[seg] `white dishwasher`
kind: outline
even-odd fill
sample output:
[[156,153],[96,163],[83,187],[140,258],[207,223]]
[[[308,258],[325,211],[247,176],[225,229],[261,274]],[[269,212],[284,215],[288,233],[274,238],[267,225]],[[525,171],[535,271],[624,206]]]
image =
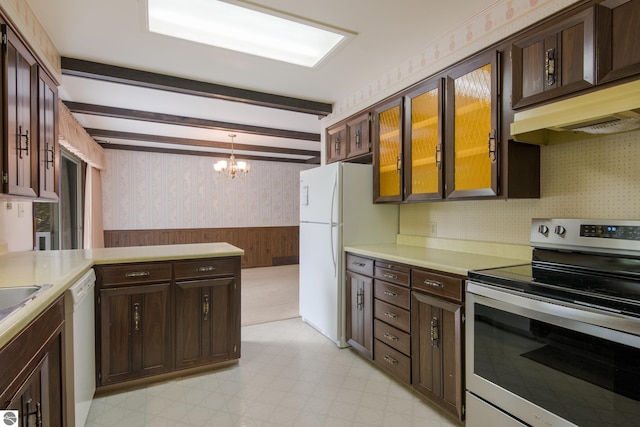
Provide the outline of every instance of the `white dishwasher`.
[[92,268],[70,287],[65,296],[65,350],[66,384],[67,394],[66,399],[67,421],[68,427],[84,427],[96,388],[95,375],[95,307],[94,296],[95,274]]

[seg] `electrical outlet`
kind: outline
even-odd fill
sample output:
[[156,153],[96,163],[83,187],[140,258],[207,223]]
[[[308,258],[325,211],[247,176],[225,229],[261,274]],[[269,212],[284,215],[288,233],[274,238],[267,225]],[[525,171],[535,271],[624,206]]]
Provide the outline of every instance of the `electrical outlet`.
[[435,222],[431,222],[430,225],[430,235],[433,236],[437,236],[437,223]]

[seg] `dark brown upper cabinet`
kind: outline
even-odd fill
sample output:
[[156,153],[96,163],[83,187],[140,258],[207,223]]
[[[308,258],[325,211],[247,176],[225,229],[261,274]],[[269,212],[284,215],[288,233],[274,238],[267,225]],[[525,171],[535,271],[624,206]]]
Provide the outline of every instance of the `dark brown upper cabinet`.
[[443,96],[444,80],[439,78],[429,80],[410,92],[405,97],[405,113],[407,117],[405,135],[405,171],[404,180],[406,201],[423,201],[443,198],[443,129],[444,117]]
[[347,129],[348,143],[349,150],[347,154],[347,158],[355,158],[361,156],[371,154],[370,125],[371,117],[371,113],[364,113],[346,122]]
[[403,98],[397,98],[376,108],[373,114],[373,128],[374,152],[373,156],[374,172],[374,202],[401,202],[404,196],[403,179],[403,133],[404,128],[403,121],[404,114],[403,109]]
[[5,193],[18,196],[37,197],[37,149],[38,145],[37,136],[37,65],[36,60],[19,38],[7,25],[2,24],[2,37],[7,39],[2,45],[2,58],[3,122],[6,126],[2,133],[3,156],[2,175],[3,189]]
[[498,165],[500,133],[499,122],[500,101],[499,96],[500,72],[500,53],[491,50],[456,66],[447,73],[446,82],[446,91],[445,164],[445,191],[447,199],[494,196],[498,196]]
[[57,117],[57,86],[49,76],[39,68],[38,93],[38,166],[39,184],[38,189],[39,197],[43,199],[58,200],[59,170],[59,151]]
[[592,7],[569,16],[559,21],[553,21],[532,33],[525,33],[523,37],[513,42],[511,51],[513,72],[512,93],[512,108],[516,109],[548,100],[593,86],[595,82],[595,56],[596,52],[595,35],[595,8]]
[[640,74],[640,0],[610,0],[602,2],[597,9],[598,51],[597,79],[599,84],[608,82]]
[[327,163],[329,163],[344,160],[346,156],[348,147],[347,142],[347,134],[346,125],[344,123],[327,129]]

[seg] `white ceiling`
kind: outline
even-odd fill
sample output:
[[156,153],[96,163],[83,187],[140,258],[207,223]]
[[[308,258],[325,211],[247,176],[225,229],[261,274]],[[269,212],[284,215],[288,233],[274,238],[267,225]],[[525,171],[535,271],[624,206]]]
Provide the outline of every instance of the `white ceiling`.
[[[27,0],[63,57],[77,59],[305,100],[332,104],[349,95],[423,49],[430,41],[477,14],[496,0],[450,0],[446,2],[427,0],[328,0],[318,1],[296,0],[258,0],[254,4],[350,31],[357,35],[317,67],[312,69],[176,39],[148,32],[145,27],[146,2],[142,0]],[[84,128],[228,143],[230,132],[237,134],[235,143],[302,150],[319,151],[320,119],[316,115],[103,81],[65,74],[63,61],[63,76],[60,82],[60,96],[63,101],[129,109],[192,118],[317,134],[317,141],[247,133],[232,129],[214,129],[74,113]],[[225,153],[229,150],[209,149],[184,141],[176,146],[148,138],[126,137],[102,137],[97,134],[93,138],[105,143],[207,151]],[[309,152],[300,155],[250,151],[244,151],[238,155],[272,156],[306,161],[313,157]]]

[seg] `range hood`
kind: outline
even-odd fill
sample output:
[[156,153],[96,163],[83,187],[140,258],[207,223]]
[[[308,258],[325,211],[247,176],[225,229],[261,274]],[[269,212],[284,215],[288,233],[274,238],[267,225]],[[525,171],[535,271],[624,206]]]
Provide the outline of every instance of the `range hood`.
[[514,140],[522,142],[537,144],[545,144],[563,142],[601,135],[640,129],[640,80],[615,86],[534,108],[515,113],[514,121],[511,125],[511,134]]

